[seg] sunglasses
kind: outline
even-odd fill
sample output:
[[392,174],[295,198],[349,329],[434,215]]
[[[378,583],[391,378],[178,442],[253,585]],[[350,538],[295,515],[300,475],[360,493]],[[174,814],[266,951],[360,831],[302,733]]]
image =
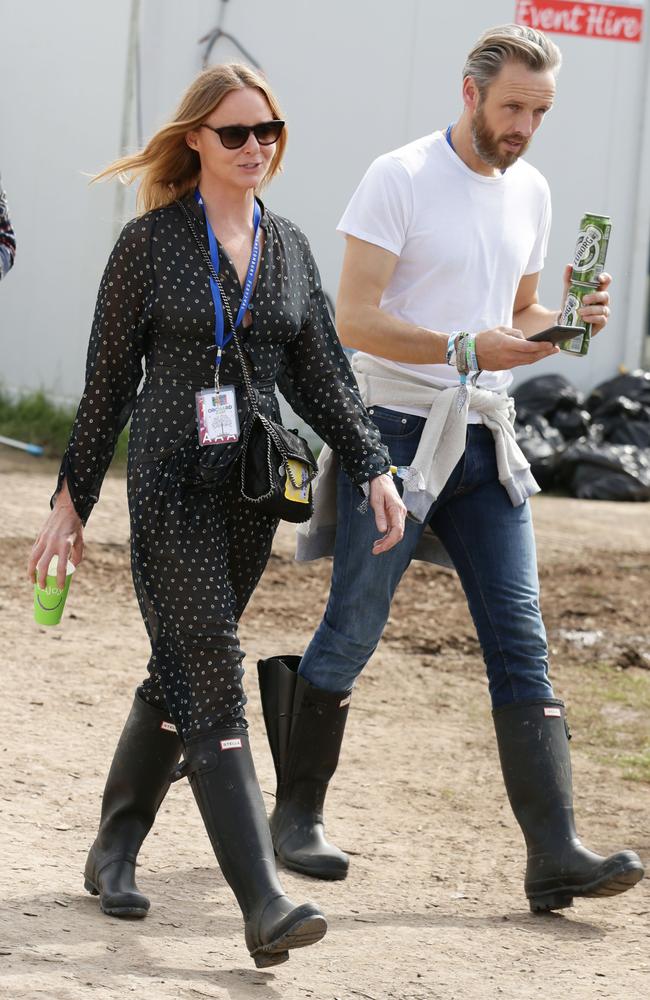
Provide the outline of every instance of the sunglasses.
[[260,145],[268,146],[277,142],[283,130],[285,124],[284,120],[274,120],[261,123],[252,126],[236,125],[217,127],[213,127],[205,123],[199,125],[214,132],[218,135],[223,146],[228,149],[238,149],[244,146],[252,132]]

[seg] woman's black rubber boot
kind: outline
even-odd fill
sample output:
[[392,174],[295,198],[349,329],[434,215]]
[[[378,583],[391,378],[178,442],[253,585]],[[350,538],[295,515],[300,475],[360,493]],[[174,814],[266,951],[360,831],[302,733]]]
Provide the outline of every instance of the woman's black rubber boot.
[[574,822],[571,765],[563,701],[549,700],[513,704],[494,710],[493,715],[504,780],[513,811],[525,837],[528,855],[525,882],[525,890],[533,913],[570,907],[574,897],[595,897],[616,895],[630,889],[643,877],[644,869],[638,854],[625,850],[605,858],[585,848],[578,838]]
[[300,656],[281,656],[258,661],[258,674],[264,718],[277,776],[276,806],[269,820],[275,851],[287,868],[309,876],[332,880],[344,879],[348,874],[349,857],[325,839],[323,809],[328,785],[337,767],[352,691],[331,692],[316,688],[298,674]]
[[264,802],[257,780],[246,730],[229,730],[217,732],[187,745],[184,760],[175,771],[174,780],[187,775],[223,875],[235,894],[244,918],[246,945],[258,969],[284,963],[289,957],[289,949],[312,945],[323,937],[327,929],[326,921],[320,910],[312,903],[296,906],[287,898],[278,880]]
[[99,830],[88,855],[85,867],[85,888],[93,895],[99,895],[101,909],[109,915],[119,917],[145,917],[150,907],[150,901],[138,890],[135,880],[136,859],[141,846],[154,821],[158,809],[169,787],[171,771],[181,756],[182,744],[175,727],[166,713],[147,704],[136,694],[133,704],[117,746],[104,790]]

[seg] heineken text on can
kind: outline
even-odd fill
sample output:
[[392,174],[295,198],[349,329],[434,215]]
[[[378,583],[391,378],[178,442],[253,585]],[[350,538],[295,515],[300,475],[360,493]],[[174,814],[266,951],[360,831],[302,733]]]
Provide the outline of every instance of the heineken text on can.
[[585,326],[585,333],[581,332],[570,340],[564,341],[559,345],[564,352],[578,355],[583,355],[587,354],[591,337],[591,326],[583,321],[579,315],[578,311],[582,306],[583,297],[594,291],[594,285],[582,283],[572,282],[569,288],[561,319],[562,325],[571,326]]
[[572,273],[572,281],[596,285],[604,268],[611,228],[609,217],[587,213],[582,218],[575,250]]

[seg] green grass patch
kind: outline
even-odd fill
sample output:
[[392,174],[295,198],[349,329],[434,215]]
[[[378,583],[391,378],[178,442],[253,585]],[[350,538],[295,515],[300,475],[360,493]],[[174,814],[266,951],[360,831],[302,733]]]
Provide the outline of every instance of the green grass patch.
[[604,686],[599,690],[603,701],[616,703],[644,713],[647,721],[650,716],[650,674],[637,670],[630,670],[617,667],[606,669],[599,665],[599,670],[603,678]]
[[[40,445],[47,457],[60,458],[65,451],[76,412],[76,406],[54,404],[43,391],[30,392],[14,398],[5,391],[0,389],[0,434],[28,443]],[[125,464],[127,451],[128,427],[119,437],[115,453],[115,461],[119,464]]]
[[581,672],[583,683],[577,685],[571,704],[569,722],[574,724],[579,744],[599,761],[620,768],[623,777],[631,781],[650,782],[650,672],[637,669],[625,669],[600,662],[590,664],[587,676]]
[[623,776],[630,780],[650,783],[650,745],[635,753],[625,754],[618,757],[618,762],[623,768]]

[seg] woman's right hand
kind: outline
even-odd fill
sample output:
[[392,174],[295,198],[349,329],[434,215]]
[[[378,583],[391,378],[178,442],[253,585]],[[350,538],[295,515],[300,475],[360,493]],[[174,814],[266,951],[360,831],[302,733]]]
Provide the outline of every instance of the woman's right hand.
[[375,556],[387,551],[403,539],[406,514],[406,508],[397,490],[390,474],[382,474],[370,480],[369,504],[374,513],[377,530],[381,533],[381,537],[374,542],[372,552]]
[[48,567],[53,556],[58,554],[57,586],[62,589],[65,585],[67,562],[69,558],[76,567],[82,559],[84,547],[82,522],[73,505],[65,482],[55,502],[53,509],[44,524],[33,546],[28,566],[27,576],[30,583],[34,583],[36,572],[38,576],[38,583],[41,588],[45,588]]
[[499,371],[534,363],[558,352],[558,348],[547,342],[532,342],[526,339],[521,330],[503,326],[483,331],[476,335],[475,347],[478,365],[482,371]]

